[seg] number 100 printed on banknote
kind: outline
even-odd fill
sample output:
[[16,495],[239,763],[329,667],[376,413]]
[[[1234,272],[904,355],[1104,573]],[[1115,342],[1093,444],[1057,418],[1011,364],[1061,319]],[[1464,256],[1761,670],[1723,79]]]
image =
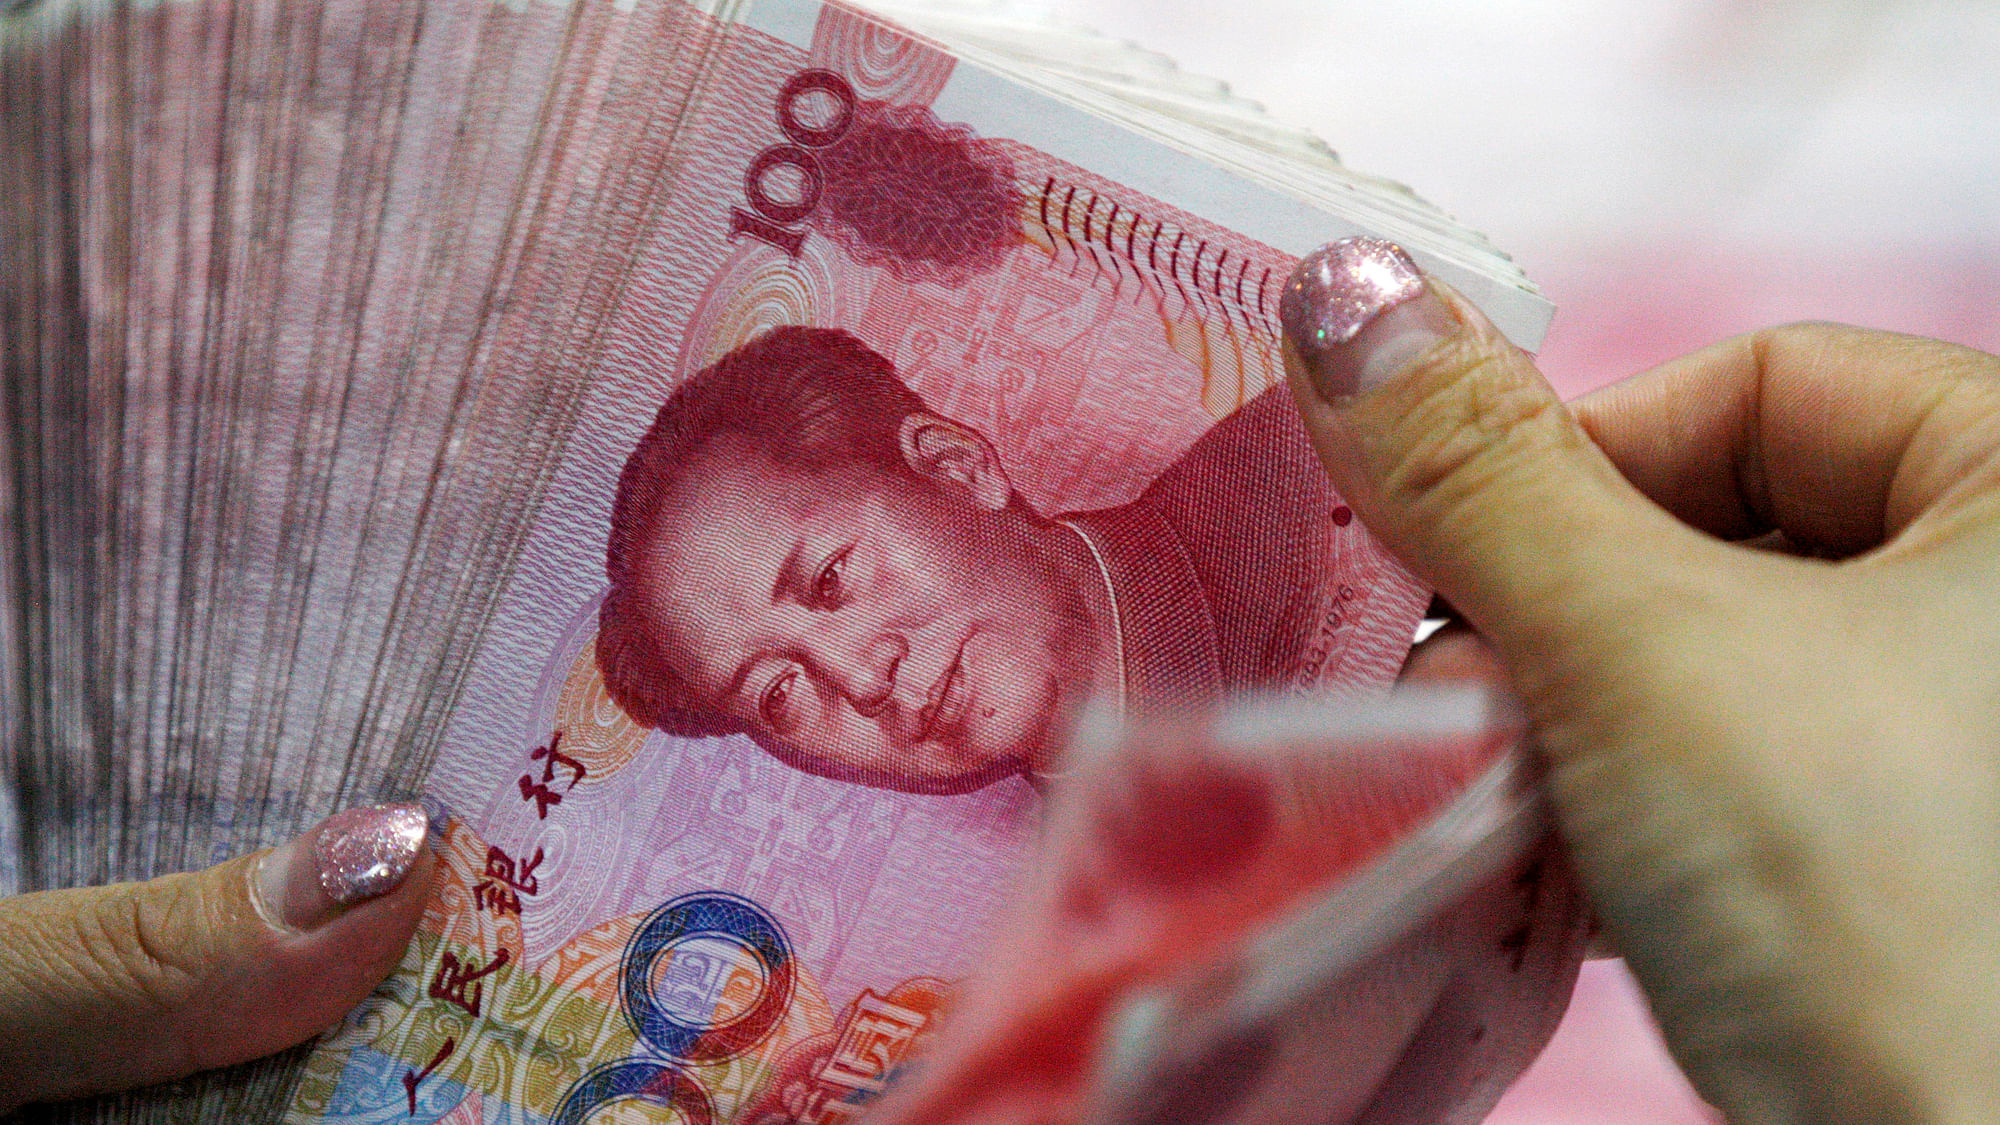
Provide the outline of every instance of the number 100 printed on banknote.
[[[654,199],[589,354],[573,427],[459,697],[431,783],[446,859],[422,929],[396,974],[315,1052],[289,1121],[564,1122],[658,1119],[697,1125],[827,1125],[852,1119],[939,1028],[1034,840],[1072,718],[1087,699],[1137,713],[1201,707],[1235,692],[1367,693],[1393,680],[1428,594],[1378,548],[1326,484],[1282,383],[1275,297],[1297,251],[1359,228],[1009,82],[849,9],[785,0],[727,21],[686,13],[714,34]],[[1498,307],[1517,339],[1539,334],[1535,308]]]

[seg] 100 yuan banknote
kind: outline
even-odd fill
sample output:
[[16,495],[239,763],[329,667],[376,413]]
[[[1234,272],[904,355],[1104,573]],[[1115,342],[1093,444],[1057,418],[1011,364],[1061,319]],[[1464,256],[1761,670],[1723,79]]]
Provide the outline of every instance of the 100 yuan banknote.
[[576,422],[460,694],[431,783],[447,857],[428,914],[400,969],[314,1053],[289,1121],[579,1122],[617,1117],[766,1125],[847,1121],[935,1031],[978,956],[1056,779],[1069,720],[1087,698],[1135,713],[1196,707],[1237,691],[1364,692],[1392,681],[1428,595],[1369,538],[1324,480],[1282,384],[1274,302],[1295,252],[1354,227],[999,78],[849,9],[785,0],[716,26],[660,192],[593,351]]

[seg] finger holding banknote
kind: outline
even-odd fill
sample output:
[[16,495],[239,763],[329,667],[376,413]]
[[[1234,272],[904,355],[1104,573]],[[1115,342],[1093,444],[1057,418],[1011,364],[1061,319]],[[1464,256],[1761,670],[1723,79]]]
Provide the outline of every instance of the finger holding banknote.
[[[1604,921],[1649,993],[1673,1049],[1705,1096],[1737,1120],[1991,1120],[2000,1107],[1991,1051],[2000,1021],[2000,673],[1986,652],[2000,600],[2000,359],[1942,343],[1822,324],[1777,329],[1721,344],[1565,409],[1531,363],[1463,300],[1429,281],[1391,244],[1347,239],[1305,259],[1284,298],[1292,385],[1331,477],[1364,521],[1494,643],[1528,712],[1562,830]],[[1775,536],[1807,558],[1738,545]]]
[[36,893],[0,900],[0,1112],[25,1103],[125,1089],[259,1057],[298,1043],[334,1023],[384,977],[399,959],[423,911],[434,861],[426,848],[427,822],[421,807],[405,803],[354,809],[334,815],[288,845],[244,856],[200,872],[171,875],[147,882]]

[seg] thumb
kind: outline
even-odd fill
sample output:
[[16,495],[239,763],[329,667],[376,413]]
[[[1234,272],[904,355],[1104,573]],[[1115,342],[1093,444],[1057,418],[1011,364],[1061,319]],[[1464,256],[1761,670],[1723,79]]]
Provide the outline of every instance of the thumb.
[[29,1101],[61,1099],[156,1082],[269,1054],[323,1031],[360,1000],[397,964],[423,912],[434,860],[425,847],[426,819],[421,806],[401,804],[347,810],[280,848],[237,858],[205,871],[119,885],[36,893],[0,900],[0,1112]]
[[1280,301],[1290,381],[1309,431],[1336,487],[1370,530],[1495,643],[1515,671],[1534,673],[1553,655],[1583,653],[1640,598],[1655,599],[1688,554],[1705,549],[1699,540],[1633,489],[1578,425],[1525,353],[1506,340],[1470,303],[1424,277],[1402,249],[1376,238],[1348,238],[1329,244],[1301,260]]

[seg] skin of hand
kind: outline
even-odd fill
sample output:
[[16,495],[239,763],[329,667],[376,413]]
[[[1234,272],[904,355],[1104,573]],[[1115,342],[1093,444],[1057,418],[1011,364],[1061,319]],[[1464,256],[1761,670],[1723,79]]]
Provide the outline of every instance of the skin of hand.
[[2000,1121],[2000,659],[2000,358],[1940,342],[1827,324],[1790,325],[1727,341],[1565,407],[1532,364],[1474,309],[1385,242],[1343,239],[1306,258],[1283,302],[1290,381],[1329,473],[1357,514],[1491,643],[1529,719],[1563,836],[1608,931],[1648,994],[1672,1050],[1702,1095],[1736,1123]]
[[291,843],[225,862],[211,869],[135,883],[34,893],[0,899],[0,1113],[23,1104],[121,1090],[256,1058],[296,1044],[336,1023],[397,965],[422,915],[436,860],[427,848],[424,813],[415,805],[386,805],[338,813]]

